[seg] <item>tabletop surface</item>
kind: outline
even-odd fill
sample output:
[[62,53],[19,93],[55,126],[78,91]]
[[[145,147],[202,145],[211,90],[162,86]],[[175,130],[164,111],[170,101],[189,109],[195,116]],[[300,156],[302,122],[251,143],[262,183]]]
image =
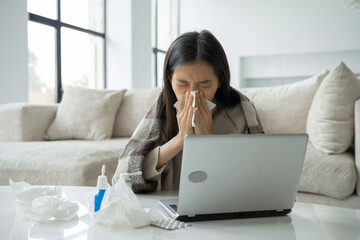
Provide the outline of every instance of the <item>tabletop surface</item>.
[[[289,215],[280,217],[273,217],[227,220],[199,222],[194,222],[188,227],[171,231],[149,226],[136,229],[115,227],[94,223],[85,206],[81,204],[76,218],[69,221],[58,221],[47,223],[39,223],[26,220],[21,213],[16,210],[15,201],[11,189],[7,186],[0,186],[0,239],[151,239],[155,240],[164,239],[264,239],[284,239],[288,240],[295,239],[360,239],[360,210],[349,209],[297,202]],[[144,207],[160,210],[162,214],[168,216],[159,204],[157,200],[176,197],[177,192],[167,192],[163,191],[146,194],[136,194]],[[76,187],[62,186],[63,196],[68,200],[77,202],[88,193],[96,189],[92,187]]]

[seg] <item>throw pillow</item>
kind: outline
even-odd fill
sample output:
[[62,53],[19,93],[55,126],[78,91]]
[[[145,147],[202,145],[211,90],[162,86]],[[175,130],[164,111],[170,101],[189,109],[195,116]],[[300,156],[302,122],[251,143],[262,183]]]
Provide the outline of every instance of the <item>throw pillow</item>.
[[63,97],[58,109],[54,120],[50,126],[45,137],[46,139],[51,140],[74,139],[98,140],[109,139],[112,135],[115,117],[126,90],[117,91],[107,90],[98,90],[76,87],[66,87],[64,91]]
[[240,89],[240,91],[248,97],[255,106],[265,129],[266,133],[306,133],[306,120],[314,96],[322,81],[328,73],[329,71],[326,70],[307,79],[290,84],[274,87]]
[[356,76],[352,72],[343,62],[340,62],[329,74],[323,81],[315,95],[308,116],[306,129],[310,140],[314,147],[326,153],[344,153],[350,146],[354,136],[354,109],[355,101],[360,98],[360,91]]
[[149,109],[154,103],[162,90],[162,88],[150,88],[148,89],[132,89],[127,91],[121,103],[120,108],[115,119],[115,123],[113,137],[131,137],[134,131]]

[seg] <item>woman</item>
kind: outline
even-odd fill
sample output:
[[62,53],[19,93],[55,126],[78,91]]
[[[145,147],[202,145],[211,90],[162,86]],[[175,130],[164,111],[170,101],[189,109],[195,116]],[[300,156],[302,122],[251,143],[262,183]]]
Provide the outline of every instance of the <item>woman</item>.
[[[182,151],[185,134],[229,134],[234,133],[241,134],[264,133],[261,123],[254,107],[246,97],[230,86],[230,71],[225,53],[221,45],[209,31],[186,33],[177,38],[170,46],[165,57],[163,78],[164,87],[157,100],[140,123],[120,157],[117,169],[113,179],[113,183],[117,180],[120,173],[142,171],[142,175],[131,177],[134,192],[155,190],[160,179],[162,188],[168,190],[178,190],[179,185]],[[211,112],[207,106],[207,101],[215,103],[217,107]],[[174,105],[177,101],[182,102],[177,110]],[[194,96],[190,92],[195,92],[195,107],[192,106]],[[194,128],[192,123],[194,113]]]

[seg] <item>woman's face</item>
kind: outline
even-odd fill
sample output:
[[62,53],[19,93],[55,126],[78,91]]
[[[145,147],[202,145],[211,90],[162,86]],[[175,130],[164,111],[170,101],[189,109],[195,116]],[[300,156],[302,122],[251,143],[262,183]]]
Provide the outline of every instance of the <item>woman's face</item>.
[[186,91],[201,91],[204,95],[207,100],[212,101],[219,86],[219,80],[212,66],[206,62],[200,61],[195,61],[197,62],[186,64],[180,65],[176,67],[172,75],[171,81],[171,85],[177,99],[184,95]]

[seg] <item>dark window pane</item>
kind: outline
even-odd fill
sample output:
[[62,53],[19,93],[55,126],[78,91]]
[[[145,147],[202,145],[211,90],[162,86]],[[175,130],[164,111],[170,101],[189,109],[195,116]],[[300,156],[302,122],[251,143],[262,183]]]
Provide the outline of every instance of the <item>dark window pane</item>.
[[55,29],[51,27],[33,22],[28,22],[28,60],[29,82],[29,103],[55,103],[55,85],[56,81],[55,60]]
[[65,86],[69,85],[76,86],[81,86],[96,89],[104,89],[104,48],[103,50],[104,42],[103,38],[94,36],[84,33],[65,28],[62,28],[62,49],[61,47],[62,55],[62,85]]
[[48,18],[55,19],[53,20],[57,19],[57,1],[55,0],[27,0],[27,8],[28,12],[43,16]]
[[61,0],[61,21],[87,29],[103,33],[104,31],[104,7],[103,0]]

